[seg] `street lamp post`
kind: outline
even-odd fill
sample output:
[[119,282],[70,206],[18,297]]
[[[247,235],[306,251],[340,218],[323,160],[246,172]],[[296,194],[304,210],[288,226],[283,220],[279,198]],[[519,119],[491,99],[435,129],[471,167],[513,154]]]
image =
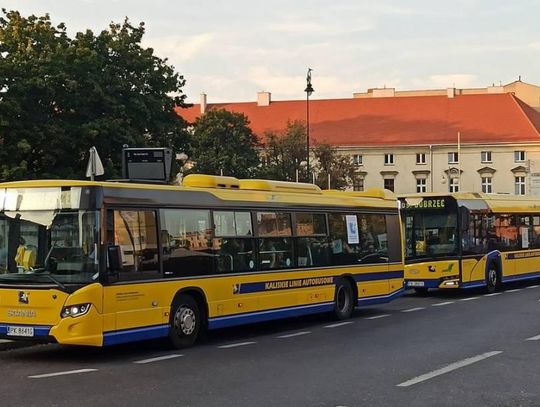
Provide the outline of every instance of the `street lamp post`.
[[310,172],[310,132],[309,109],[309,99],[310,95],[314,92],[311,82],[311,76],[312,69],[308,68],[306,79],[306,87],[304,91],[306,92],[306,144],[307,154],[306,158],[307,166],[306,164],[307,170],[307,175],[309,180]]

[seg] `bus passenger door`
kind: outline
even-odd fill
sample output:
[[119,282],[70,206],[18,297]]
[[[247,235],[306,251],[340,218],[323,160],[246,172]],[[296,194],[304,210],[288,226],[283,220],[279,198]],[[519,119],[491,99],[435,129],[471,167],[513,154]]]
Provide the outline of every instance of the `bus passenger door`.
[[[155,211],[111,210],[107,214],[107,239],[108,251],[116,254],[118,258],[117,270],[111,270],[109,277],[110,284],[104,287],[104,299],[105,337],[109,335],[116,338],[124,330],[136,330],[143,327],[156,326],[164,323],[163,309],[164,301],[160,296],[159,281],[162,276],[160,271],[157,234],[157,217]],[[112,343],[126,342],[126,340]]]

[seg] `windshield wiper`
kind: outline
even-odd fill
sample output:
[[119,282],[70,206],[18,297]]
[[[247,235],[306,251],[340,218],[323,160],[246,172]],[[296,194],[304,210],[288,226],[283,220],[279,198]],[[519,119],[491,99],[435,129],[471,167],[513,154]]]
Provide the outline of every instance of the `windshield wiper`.
[[61,282],[57,279],[51,275],[50,271],[46,270],[46,268],[38,268],[40,269],[36,269],[32,270],[35,275],[45,276],[46,277],[52,281],[57,285],[63,290],[67,290],[67,287]]

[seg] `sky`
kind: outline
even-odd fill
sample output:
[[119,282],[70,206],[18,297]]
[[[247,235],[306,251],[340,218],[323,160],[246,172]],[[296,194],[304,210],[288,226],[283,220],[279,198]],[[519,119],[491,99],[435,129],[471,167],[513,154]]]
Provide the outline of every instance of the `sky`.
[[98,33],[112,21],[121,22],[126,16],[134,23],[145,22],[146,32],[143,46],[153,48],[159,57],[166,58],[187,81],[184,91],[188,102],[198,103],[200,93],[207,93],[208,103],[256,101],[257,91],[270,91],[274,100],[305,99],[306,69],[312,68],[313,99],[348,98],[355,92],[364,92],[373,87],[393,87],[399,90],[457,87],[482,87],[508,83],[521,77],[523,81],[540,85],[540,0],[455,0],[451,1],[415,0],[402,1],[372,0],[213,0],[178,1],[164,0],[2,0],[2,7],[19,11],[24,15],[49,13],[54,23],[66,22],[70,35],[89,28]]

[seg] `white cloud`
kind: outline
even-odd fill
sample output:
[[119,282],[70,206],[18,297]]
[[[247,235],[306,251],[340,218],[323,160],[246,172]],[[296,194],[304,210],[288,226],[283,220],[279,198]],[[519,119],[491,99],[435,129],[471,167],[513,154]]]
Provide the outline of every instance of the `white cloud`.
[[[303,94],[306,83],[306,79],[305,75],[289,75],[282,73],[274,73],[264,66],[251,67],[247,74],[247,79],[254,83],[259,89],[271,92],[285,98],[296,97]],[[319,75],[314,70],[313,75],[312,83],[315,90],[315,94],[317,99],[332,97],[343,97],[343,95],[351,96],[353,89],[353,84],[345,81],[335,76],[323,75]]]
[[152,46],[156,51],[156,54],[161,57],[167,57],[172,61],[176,63],[191,60],[204,51],[212,42],[215,36],[213,33],[204,33],[186,37],[182,36],[174,37],[173,36],[147,39],[148,45]]
[[286,21],[288,22],[272,23],[267,25],[267,29],[270,31],[289,33],[313,33],[322,32],[326,29],[323,25],[312,22],[292,21]]

